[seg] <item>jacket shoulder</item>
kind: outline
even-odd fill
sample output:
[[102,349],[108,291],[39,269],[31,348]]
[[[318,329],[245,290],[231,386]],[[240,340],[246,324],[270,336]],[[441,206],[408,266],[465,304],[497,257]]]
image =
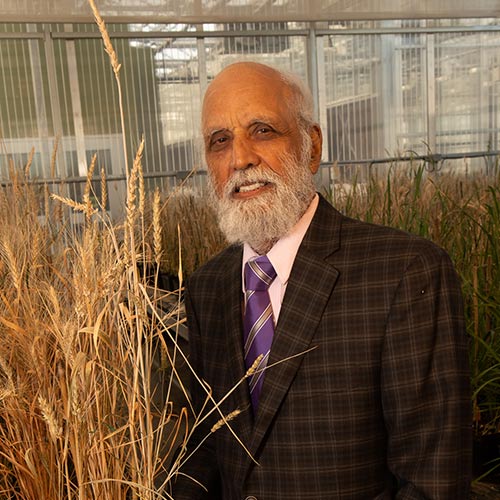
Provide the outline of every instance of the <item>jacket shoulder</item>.
[[[419,255],[423,257],[436,258],[447,256],[446,251],[430,240],[421,236],[396,228],[352,218],[341,213],[325,199],[321,197],[320,209],[315,223],[314,230],[311,234],[312,239],[325,244],[327,239],[333,238],[338,240],[338,250],[346,251],[354,258],[354,254],[360,257],[370,255],[376,257],[404,256],[409,257]],[[328,236],[324,237],[326,232]]]
[[242,249],[241,245],[231,245],[212,257],[205,263],[193,272],[187,280],[187,284],[190,289],[193,285],[197,285],[208,280],[212,282],[218,278],[229,266],[235,266],[238,262],[241,267]]
[[369,248],[374,252],[388,253],[393,254],[402,254],[410,256],[415,256],[419,255],[423,258],[440,258],[448,255],[444,249],[429,239],[400,229],[366,222],[343,216],[343,239],[345,244],[356,245],[364,245]]

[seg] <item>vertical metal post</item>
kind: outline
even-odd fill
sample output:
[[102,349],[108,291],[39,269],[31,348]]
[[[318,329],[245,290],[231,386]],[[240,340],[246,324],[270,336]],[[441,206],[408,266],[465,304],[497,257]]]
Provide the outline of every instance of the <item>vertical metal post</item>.
[[[47,177],[51,175],[46,171],[46,166],[48,162],[49,155],[48,140],[49,135],[47,113],[45,102],[41,57],[39,46],[40,41],[37,39],[31,39],[28,41],[30,62],[32,74],[32,83],[36,116],[37,129],[37,133],[41,157],[42,175]],[[27,32],[36,32],[36,25],[32,24],[27,24]]]
[[[58,74],[55,61],[54,46],[54,41],[51,36],[50,27],[47,23],[44,27],[44,46],[47,68],[47,74],[53,130],[54,137],[63,137],[65,131],[63,129],[61,110],[60,100],[56,75]],[[64,153],[64,144],[61,140],[57,152],[57,159],[61,160]],[[64,161],[59,161],[58,165],[64,165]],[[68,172],[59,172],[59,176]]]
[[318,63],[317,56],[316,33],[315,23],[311,23],[309,28],[308,43],[307,72],[309,85],[313,96],[314,104],[314,113],[317,118],[319,115],[319,100],[318,77]]
[[200,93],[200,97],[203,98],[205,92],[208,85],[207,64],[206,60],[205,47],[205,38],[197,38],[198,63]]
[[[379,75],[379,96],[378,111],[381,118],[382,130],[380,142],[378,149],[378,154],[381,155],[387,152],[392,155],[396,154],[399,146],[397,139],[401,121],[400,117],[402,113],[402,85],[401,50],[396,47],[396,39],[401,35],[389,34],[380,34],[380,43],[381,61]],[[394,25],[390,22],[384,22],[382,27],[391,27]]]
[[[80,93],[78,77],[78,69],[76,59],[75,41],[69,38],[66,42],[66,49],[68,70],[72,107],[73,113],[72,113],[75,135],[75,144],[77,156],[78,168],[78,172],[80,176],[86,176],[87,172],[87,165],[85,141]],[[72,31],[73,27],[69,24],[64,24],[64,31]]]
[[428,147],[431,153],[436,153],[436,103],[435,70],[435,35],[430,33],[426,34],[426,72],[427,94],[427,141]]
[[[318,109],[317,118],[323,131],[326,133],[328,128],[327,111],[327,102],[326,81],[325,66],[324,43],[326,37],[322,36],[316,38],[317,44],[317,62],[318,60],[317,69],[318,91],[317,103]],[[322,155],[323,161],[329,161],[333,152],[328,151],[328,141],[325,136],[323,143]]]
[[[308,39],[308,66],[307,71],[309,84],[313,98],[315,119],[319,122],[321,128],[326,134],[327,128],[327,113],[326,90],[325,74],[324,53],[324,37],[317,37],[315,23],[311,23]],[[316,178],[316,183],[319,188],[331,189],[331,167],[321,168]],[[329,158],[328,141],[325,136],[322,148],[322,157],[324,161]]]
[[[197,38],[198,65],[199,83],[200,107],[201,112],[201,105],[208,83],[207,65],[205,49],[205,38]],[[195,139],[195,146],[194,157],[197,164],[204,165],[204,164],[200,134],[195,134],[195,138],[198,137],[198,140]],[[203,27],[198,25],[198,29],[202,29]]]
[[479,57],[478,66],[476,70],[477,76],[477,86],[479,90],[479,107],[478,112],[479,114],[478,121],[480,129],[489,131],[478,135],[477,143],[473,146],[474,150],[478,151],[482,149],[495,149],[491,141],[490,122],[490,115],[488,85],[487,78],[485,78],[488,74],[488,61],[486,54],[485,33],[478,33],[479,43]]

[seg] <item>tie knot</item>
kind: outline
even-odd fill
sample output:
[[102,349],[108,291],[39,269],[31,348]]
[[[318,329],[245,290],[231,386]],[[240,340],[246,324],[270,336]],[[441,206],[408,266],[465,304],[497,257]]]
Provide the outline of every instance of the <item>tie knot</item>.
[[257,258],[257,259],[247,262],[245,266],[245,287],[247,291],[262,291],[267,290],[276,276],[276,272],[268,258],[264,255]]

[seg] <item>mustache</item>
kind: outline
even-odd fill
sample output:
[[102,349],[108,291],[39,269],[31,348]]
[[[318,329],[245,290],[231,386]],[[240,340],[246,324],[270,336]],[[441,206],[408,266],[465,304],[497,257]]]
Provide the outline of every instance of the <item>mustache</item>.
[[224,195],[229,196],[241,187],[242,185],[255,183],[272,184],[276,184],[281,181],[281,177],[269,169],[262,167],[252,167],[247,169],[235,171],[228,179],[224,188]]
[[223,190],[223,196],[229,196],[237,190],[241,186],[245,184],[260,183],[266,184],[281,185],[288,182],[291,175],[299,168],[299,163],[291,154],[283,153],[280,159],[282,166],[282,173],[278,174],[268,167],[259,165],[240,170],[236,170],[227,180]]

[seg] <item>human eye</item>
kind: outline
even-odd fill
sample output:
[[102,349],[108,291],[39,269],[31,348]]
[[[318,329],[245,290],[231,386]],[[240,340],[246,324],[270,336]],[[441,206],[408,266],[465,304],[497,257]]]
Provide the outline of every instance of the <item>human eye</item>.
[[229,140],[229,137],[227,133],[223,132],[219,132],[212,134],[209,138],[208,145],[209,143],[209,149],[213,151],[218,151],[224,148],[226,144]]
[[275,129],[271,126],[267,124],[263,123],[257,123],[259,124],[255,124],[253,132],[257,137],[265,139],[269,138],[275,135],[276,133]]

